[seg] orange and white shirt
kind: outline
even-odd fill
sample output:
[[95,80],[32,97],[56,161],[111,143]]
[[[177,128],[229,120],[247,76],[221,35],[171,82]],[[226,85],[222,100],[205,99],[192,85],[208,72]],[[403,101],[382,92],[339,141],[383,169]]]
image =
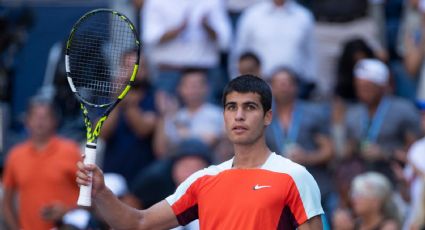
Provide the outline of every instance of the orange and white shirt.
[[181,225],[185,225],[195,219],[199,218],[200,228],[204,230],[213,229],[239,229],[243,230],[250,229],[295,229],[312,217],[323,214],[320,198],[320,192],[316,182],[309,172],[302,166],[274,153],[272,153],[261,168],[255,169],[232,169],[233,159],[216,166],[211,166],[195,173],[179,186],[174,194],[166,198]]

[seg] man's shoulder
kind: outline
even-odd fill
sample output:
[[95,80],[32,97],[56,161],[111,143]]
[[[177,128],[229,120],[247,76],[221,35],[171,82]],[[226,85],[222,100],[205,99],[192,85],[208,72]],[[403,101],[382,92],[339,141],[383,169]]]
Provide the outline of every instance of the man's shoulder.
[[277,154],[273,153],[272,158],[264,165],[264,169],[267,170],[279,173],[282,173],[287,174],[293,178],[298,178],[306,176],[309,176],[310,174],[305,167],[297,163],[292,161],[289,159]]
[[[402,111],[406,112],[407,111],[405,110],[410,111],[418,112],[413,103],[410,101],[406,99],[399,97],[393,96],[389,96],[391,97],[387,97],[391,104],[392,109],[395,111]],[[404,114],[406,113],[397,113],[401,115]]]
[[232,159],[229,160],[215,165],[211,165],[206,168],[199,171],[194,174],[197,178],[204,176],[213,176],[217,175],[222,172],[231,168],[232,163]]
[[201,109],[201,112],[205,113],[214,114],[220,114],[220,116],[222,112],[222,108],[214,104],[210,103],[204,103]]
[[15,157],[19,156],[20,155],[24,154],[30,150],[31,144],[29,141],[30,140],[27,140],[16,144],[10,149],[8,154],[7,155],[8,158]]
[[[281,173],[287,175],[291,178],[292,184],[298,189],[296,190],[300,193],[302,201],[310,204],[314,204],[312,213],[322,213],[320,205],[320,191],[318,187],[317,183],[312,175],[308,171],[305,167],[286,158],[277,154],[273,153],[272,158],[265,164],[263,168],[277,173]],[[318,205],[317,207],[314,205]]]
[[71,139],[65,137],[57,136],[56,135],[55,140],[56,142],[63,147],[68,148],[75,149],[73,150],[78,150],[79,148],[79,144],[75,141]]

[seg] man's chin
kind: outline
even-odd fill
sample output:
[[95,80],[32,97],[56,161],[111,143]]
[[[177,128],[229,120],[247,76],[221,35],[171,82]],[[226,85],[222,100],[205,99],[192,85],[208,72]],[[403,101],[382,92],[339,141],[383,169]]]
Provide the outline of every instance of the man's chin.
[[252,143],[252,141],[245,138],[233,138],[233,141],[231,138],[231,142],[236,145],[248,145]]

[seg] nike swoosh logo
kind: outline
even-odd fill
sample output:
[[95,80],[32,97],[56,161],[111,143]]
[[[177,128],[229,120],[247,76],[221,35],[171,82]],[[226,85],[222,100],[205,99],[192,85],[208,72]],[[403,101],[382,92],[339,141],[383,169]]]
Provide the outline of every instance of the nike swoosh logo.
[[253,188],[253,190],[257,190],[265,188],[268,188],[272,186],[266,185],[261,186],[257,184],[257,186],[256,184]]

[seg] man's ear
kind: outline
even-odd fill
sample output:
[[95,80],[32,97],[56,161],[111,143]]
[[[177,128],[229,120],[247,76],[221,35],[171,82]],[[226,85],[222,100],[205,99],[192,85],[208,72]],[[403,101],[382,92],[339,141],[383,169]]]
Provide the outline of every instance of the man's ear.
[[264,125],[267,126],[271,124],[272,120],[272,111],[271,109],[265,113],[264,118]]

